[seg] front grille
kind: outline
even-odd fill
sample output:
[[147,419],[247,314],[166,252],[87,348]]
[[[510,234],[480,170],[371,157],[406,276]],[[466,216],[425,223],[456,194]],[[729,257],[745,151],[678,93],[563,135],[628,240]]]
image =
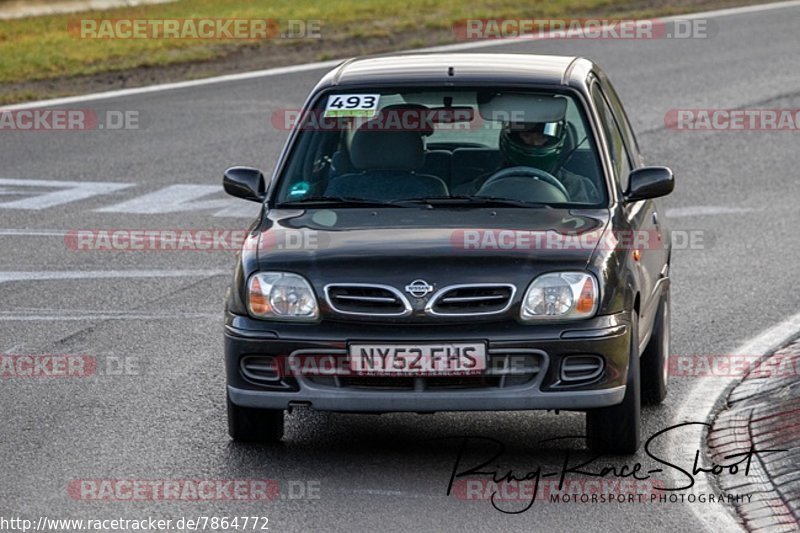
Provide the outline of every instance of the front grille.
[[366,376],[362,377],[351,377],[341,379],[341,387],[365,389],[398,390],[407,390],[412,391],[416,389],[420,391],[450,389],[470,389],[475,388],[498,387],[500,378],[487,376],[451,376],[419,377]]
[[395,288],[383,285],[355,284],[332,284],[325,287],[325,294],[328,305],[336,312],[344,314],[357,315],[405,316],[411,313],[410,305],[403,295]]
[[508,284],[471,284],[467,285],[456,285],[443,288],[433,296],[426,309],[430,314],[441,315],[462,316],[495,314],[504,312],[510,307],[515,291],[515,286]]
[[305,376],[305,379],[316,385],[341,389],[345,388],[380,391],[414,391],[418,392],[463,389],[481,389],[492,388],[499,389],[530,384],[543,374],[546,361],[544,353],[522,350],[504,350],[490,353],[487,362],[487,369],[480,375],[426,376],[394,376],[390,375],[374,376],[343,375],[337,376]]

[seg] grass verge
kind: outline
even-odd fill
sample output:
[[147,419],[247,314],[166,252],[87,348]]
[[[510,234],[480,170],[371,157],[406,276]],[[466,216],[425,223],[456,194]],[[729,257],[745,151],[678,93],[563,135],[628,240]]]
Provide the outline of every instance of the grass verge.
[[[181,0],[173,3],[12,20],[0,22],[0,104],[39,98],[206,76],[235,71],[455,42],[459,39],[452,29],[454,23],[469,18],[505,18],[650,17],[746,3],[739,0],[451,0],[404,0],[398,3],[379,0],[256,0]],[[275,38],[259,40],[147,38],[143,39],[103,39],[81,38],[73,28],[87,19],[168,19],[274,19],[282,30],[288,29],[290,20],[313,21],[319,25],[319,38]]]

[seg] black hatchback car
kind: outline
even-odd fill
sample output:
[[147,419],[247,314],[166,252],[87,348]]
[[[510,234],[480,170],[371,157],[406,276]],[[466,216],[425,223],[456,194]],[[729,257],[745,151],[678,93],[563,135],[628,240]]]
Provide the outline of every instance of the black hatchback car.
[[227,193],[264,204],[238,259],[225,310],[225,352],[229,430],[234,440],[268,442],[282,439],[285,412],[299,406],[328,411],[365,412],[565,409],[586,412],[588,446],[601,452],[632,453],[640,446],[640,402],[660,403],[666,395],[670,329],[670,239],[657,198],[670,193],[675,185],[669,168],[644,166],[632,129],[616,93],[601,69],[589,60],[572,57],[500,54],[427,54],[347,60],[325,76],[311,92],[269,182],[256,168],[232,167],[223,176]]

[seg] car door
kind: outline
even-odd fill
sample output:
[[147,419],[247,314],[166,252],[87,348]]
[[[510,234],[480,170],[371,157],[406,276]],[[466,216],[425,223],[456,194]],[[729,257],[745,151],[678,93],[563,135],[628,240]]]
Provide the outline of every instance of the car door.
[[[640,252],[640,259],[635,262],[641,284],[640,291],[640,332],[639,339],[642,344],[647,342],[657,306],[657,283],[661,275],[662,268],[666,261],[666,248],[657,205],[653,200],[644,200],[624,205],[623,210],[633,232],[631,242],[631,254],[635,248]],[[631,171],[644,165],[632,130],[614,90],[607,82],[601,83],[597,80],[592,86],[592,96],[602,120],[615,175],[614,181],[622,195],[628,188],[628,178]]]

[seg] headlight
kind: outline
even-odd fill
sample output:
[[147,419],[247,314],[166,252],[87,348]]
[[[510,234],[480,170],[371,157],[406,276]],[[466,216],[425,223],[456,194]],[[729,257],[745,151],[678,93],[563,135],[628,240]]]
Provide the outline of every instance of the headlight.
[[296,274],[279,272],[261,272],[251,276],[248,285],[248,309],[251,315],[258,318],[266,318],[282,320],[311,321],[316,320],[319,315],[318,306],[315,295],[310,285],[303,277]]
[[527,321],[550,320],[562,320],[588,318],[595,314],[598,304],[598,285],[593,275],[585,272],[559,272],[544,274],[538,277],[531,283],[526,292],[521,306],[521,319]]

